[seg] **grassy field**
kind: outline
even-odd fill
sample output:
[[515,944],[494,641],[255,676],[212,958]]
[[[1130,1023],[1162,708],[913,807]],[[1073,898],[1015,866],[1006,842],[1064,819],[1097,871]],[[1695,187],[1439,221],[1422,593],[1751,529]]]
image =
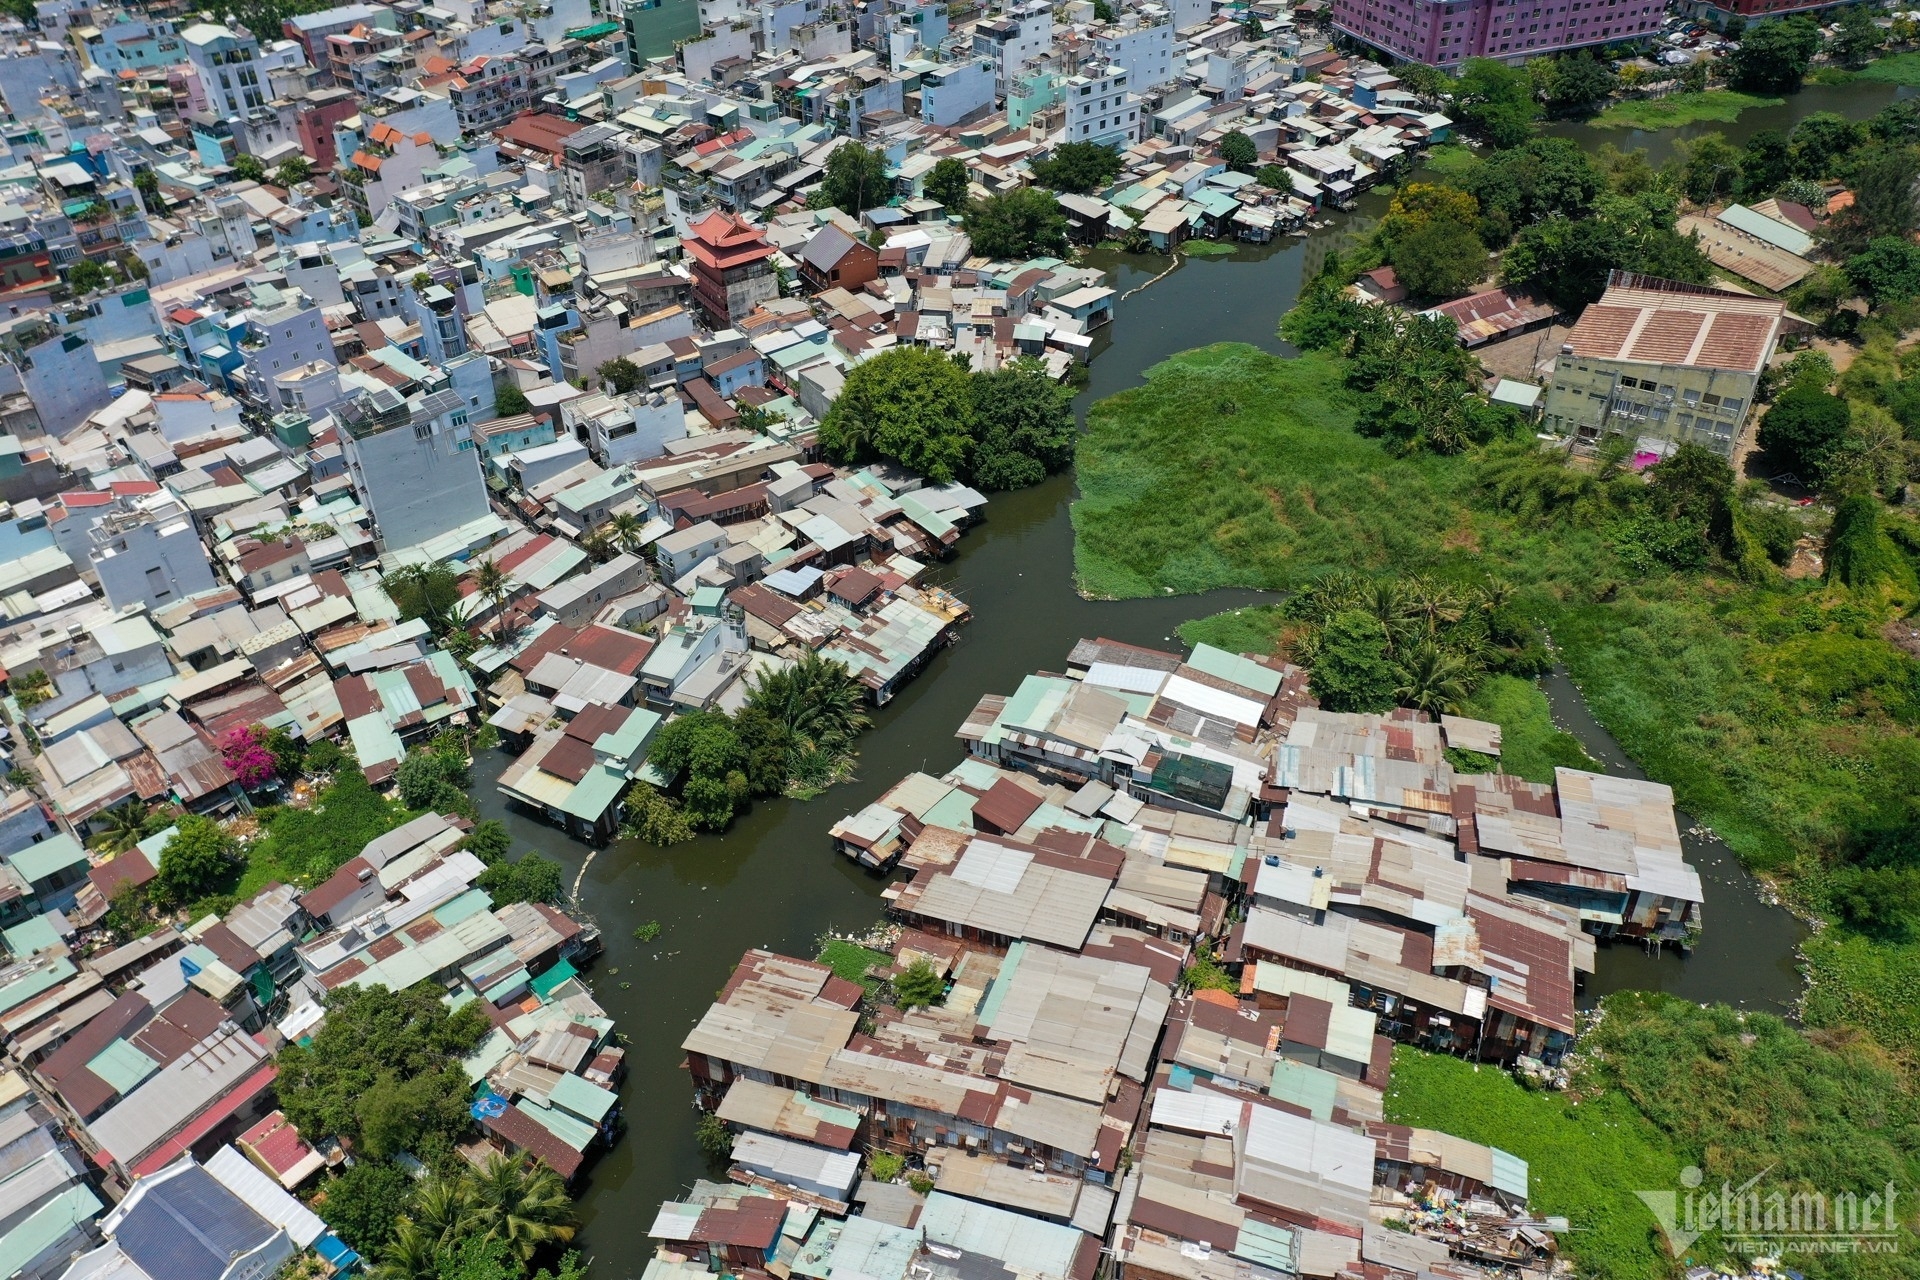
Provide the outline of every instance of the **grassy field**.
[[855,943],[839,939],[832,939],[825,942],[815,960],[829,967],[838,977],[861,986],[870,994],[878,987],[878,981],[867,976],[868,969],[876,965],[887,966],[893,962],[889,954],[862,947]]
[[[1815,1041],[1772,1016],[1695,1005],[1665,996],[1625,994],[1612,997],[1584,1040],[1571,1091],[1563,1093],[1530,1092],[1499,1071],[1402,1047],[1396,1050],[1386,1104],[1388,1120],[1438,1129],[1499,1148],[1528,1161],[1534,1212],[1567,1215],[1572,1229],[1560,1240],[1583,1274],[1610,1280],[1651,1280],[1671,1274],[1674,1261],[1637,1191],[1680,1190],[1682,1169],[1697,1168],[1707,1188],[1756,1178],[1760,1194],[1871,1192],[1892,1183],[1904,1190],[1914,1178],[1912,1093],[1904,1092],[1887,1060],[1862,1040]],[[1911,1273],[1912,1233],[1902,1229],[1896,1253],[1796,1257],[1791,1265],[1813,1277],[1894,1277]],[[1713,1264],[1726,1255],[1711,1231],[1685,1251],[1690,1261]]]
[[1882,58],[1850,74],[1852,79],[1911,86],[1920,86],[1920,52],[1909,51]]
[[[1715,830],[1748,865],[1775,873],[1805,908],[1825,910],[1825,863],[1856,826],[1920,793],[1920,665],[1882,638],[1881,627],[1899,605],[1811,581],[1747,584],[1719,574],[1637,573],[1615,555],[1607,529],[1521,521],[1491,509],[1478,491],[1473,457],[1400,459],[1354,433],[1332,358],[1283,359],[1226,345],[1187,353],[1151,370],[1146,384],[1095,405],[1078,459],[1083,497],[1074,507],[1078,580],[1092,594],[1135,597],[1235,585],[1286,590],[1340,568],[1509,581],[1550,634],[1597,717],[1650,775],[1674,787],[1679,804]],[[1836,926],[1810,943],[1807,1020],[1818,1027],[1866,1026],[1907,1064],[1920,1067],[1920,942],[1863,937]],[[1487,680],[1468,709],[1504,725],[1507,769],[1544,780],[1556,764],[1579,764],[1577,746],[1553,728],[1539,693],[1523,681]],[[1273,610],[1243,610],[1183,626],[1182,639],[1271,652],[1281,621]]]
[[1655,1220],[1633,1190],[1676,1187],[1684,1160],[1622,1093],[1613,1092],[1579,1103],[1565,1094],[1527,1091],[1501,1070],[1404,1047],[1396,1047],[1386,1103],[1387,1120],[1438,1130],[1504,1150],[1528,1162],[1531,1210],[1540,1215],[1566,1215],[1573,1229],[1561,1239],[1583,1274],[1603,1280],[1662,1280],[1671,1274],[1671,1259],[1658,1247]]
[[1590,122],[1596,127],[1656,131],[1707,121],[1729,123],[1749,108],[1781,105],[1784,99],[1752,95],[1730,90],[1711,90],[1700,93],[1679,93],[1656,99],[1640,99],[1619,103],[1607,109]]
[[1276,648],[1285,620],[1278,606],[1253,606],[1191,620],[1179,626],[1178,633],[1182,642],[1189,647],[1204,643],[1236,653],[1272,653]]
[[1441,178],[1457,178],[1462,176],[1476,164],[1477,158],[1472,149],[1460,143],[1443,143],[1430,149],[1421,165],[1424,170]]
[[1335,362],[1315,355],[1289,361],[1243,345],[1225,344],[1181,354],[1147,371],[1148,383],[1095,404],[1076,459],[1082,499],[1073,505],[1078,586],[1088,595],[1107,598],[1199,592],[1227,585],[1285,590],[1331,568],[1375,569],[1438,560],[1464,510],[1448,495],[1460,470],[1450,460],[1400,460],[1354,434]]
[[1550,784],[1558,767],[1592,769],[1595,765],[1572,736],[1554,725],[1545,695],[1532,682],[1510,675],[1494,675],[1479,686],[1461,710],[1461,714],[1502,725],[1501,770],[1532,781]]

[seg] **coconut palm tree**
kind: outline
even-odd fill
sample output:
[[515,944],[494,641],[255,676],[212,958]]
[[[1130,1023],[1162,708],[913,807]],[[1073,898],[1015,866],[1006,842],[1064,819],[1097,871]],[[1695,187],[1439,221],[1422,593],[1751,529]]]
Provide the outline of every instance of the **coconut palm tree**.
[[541,1161],[528,1165],[512,1157],[496,1154],[470,1179],[476,1208],[476,1224],[492,1239],[500,1241],[524,1266],[544,1246],[567,1243],[575,1233],[573,1205],[558,1174]]
[[1417,576],[1407,581],[1406,590],[1409,612],[1424,628],[1428,634],[1435,634],[1444,628],[1460,621],[1465,615],[1465,604],[1452,587],[1423,576]]
[[1470,669],[1464,660],[1448,651],[1430,637],[1412,645],[1397,666],[1399,680],[1394,691],[1396,703],[1435,715],[1454,710],[1467,697]]
[[843,664],[810,651],[789,668],[756,677],[749,694],[749,703],[785,727],[796,740],[838,749],[851,741],[871,723],[865,709],[865,690]]
[[98,816],[99,829],[89,842],[94,848],[118,854],[131,849],[145,834],[144,827],[150,813],[149,807],[137,799],[116,807]]
[[644,524],[636,514],[630,511],[622,511],[614,514],[609,523],[609,530],[612,541],[622,552],[633,553],[639,549]]
[[493,604],[497,611],[510,591],[510,581],[505,571],[490,557],[478,562],[475,568],[475,582],[478,592]]
[[440,1251],[435,1242],[430,1238],[407,1217],[401,1217],[395,1224],[394,1233],[382,1249],[378,1265],[372,1273],[378,1280],[435,1280],[439,1271]]
[[380,1280],[431,1280],[438,1275],[441,1253],[458,1249],[466,1237],[485,1228],[473,1176],[435,1174],[421,1183],[407,1212],[396,1221],[394,1235],[383,1250],[378,1275]]

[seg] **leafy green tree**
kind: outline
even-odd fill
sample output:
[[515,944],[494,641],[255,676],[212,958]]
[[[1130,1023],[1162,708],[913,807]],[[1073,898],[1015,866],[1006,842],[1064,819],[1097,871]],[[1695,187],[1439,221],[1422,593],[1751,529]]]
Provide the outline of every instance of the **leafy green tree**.
[[380,583],[405,620],[420,619],[425,621],[430,632],[438,638],[459,628],[458,606],[460,602],[459,576],[452,567],[441,561],[403,566],[384,575]]
[[1513,67],[1492,59],[1475,58],[1467,60],[1454,87],[1454,108],[1463,126],[1483,136],[1497,147],[1516,147],[1527,140],[1540,110],[1533,97],[1532,79],[1523,68]]
[[945,981],[928,960],[922,957],[916,959],[893,979],[893,987],[898,1006],[906,1010],[935,1005],[945,995]]
[[963,212],[970,199],[970,172],[964,161],[949,156],[937,162],[924,180],[923,189],[926,198],[937,201],[950,212]]
[[1105,187],[1120,171],[1123,161],[1119,151],[1105,145],[1091,142],[1070,142],[1057,145],[1046,159],[1029,162],[1035,183],[1063,193],[1087,194]]
[[1734,472],[1725,458],[1697,444],[1685,443],[1650,470],[1648,496],[1652,512],[1663,523],[1664,535],[1671,538],[1663,557],[1672,568],[1703,568],[1715,552],[1731,556],[1735,553],[1732,512]]
[[1787,136],[1779,129],[1763,129],[1751,136],[1746,143],[1739,162],[1739,187],[1744,196],[1753,198],[1771,195],[1790,177],[1794,157]]
[[236,178],[245,181],[262,181],[266,176],[263,162],[256,156],[246,153],[238,154],[231,167]]
[[722,712],[700,711],[675,717],[656,735],[648,757],[662,774],[669,776],[687,775],[681,794],[681,806],[689,822],[697,829],[722,830],[730,823],[738,807],[745,802],[749,790],[745,772],[747,753],[730,718]]
[[1449,300],[1467,293],[1488,271],[1488,253],[1472,227],[1454,222],[1433,220],[1396,239],[1391,258],[1402,283],[1419,299]]
[[834,402],[820,428],[820,442],[827,455],[850,464],[878,458],[891,459],[941,485],[957,479],[973,447],[972,424],[973,391],[968,371],[942,351],[901,345],[887,350],[848,369],[842,393]]
[[1256,145],[1246,134],[1236,129],[1224,134],[1219,145],[1220,159],[1234,172],[1252,173],[1258,164],[1258,154]]
[[1455,82],[1446,72],[1437,67],[1417,62],[1407,62],[1395,66],[1392,72],[1408,92],[1429,103],[1436,103],[1454,90]]
[[1681,147],[1684,159],[1681,171],[1681,188],[1687,198],[1699,204],[1714,203],[1732,192],[1741,180],[1743,154],[1726,141],[1724,135],[1714,132],[1683,143]]
[[1872,240],[1884,236],[1907,237],[1920,223],[1920,206],[1916,206],[1915,185],[1920,179],[1920,148],[1885,145],[1860,149],[1845,168],[1845,177],[1854,196],[1853,204],[1831,216],[1823,231],[1833,253],[1844,258],[1863,252]]
[[693,839],[696,832],[678,804],[647,783],[636,781],[623,799],[626,811],[622,826],[622,835],[659,847],[668,847]]
[[306,747],[303,762],[304,771],[311,774],[331,774],[352,763],[351,759],[339,745],[330,739],[319,739]]
[[622,356],[602,363],[596,370],[602,386],[617,395],[626,395],[641,388],[644,382],[644,373],[636,364]]
[[1835,23],[1836,31],[1829,43],[1829,54],[1845,67],[1854,68],[1865,66],[1886,43],[1886,37],[1874,20],[1874,11],[1863,5],[1852,5],[1842,10]]
[[150,811],[147,805],[137,799],[127,801],[98,815],[93,821],[95,831],[88,841],[89,847],[106,853],[117,854],[129,850],[146,835],[146,826]]
[[822,182],[810,202],[817,208],[838,208],[856,218],[869,209],[887,204],[893,192],[884,154],[848,139],[830,154]]
[[1537,137],[1492,155],[1473,167],[1465,178],[1465,189],[1474,196],[1482,213],[1504,225],[1498,241],[1526,226],[1553,217],[1576,219],[1586,216],[1607,187],[1607,179],[1591,157],[1569,138]]
[[1802,119],[1793,129],[1791,141],[1794,176],[1818,180],[1838,171],[1842,163],[1863,141],[1863,132],[1859,126],[1832,112],[1816,112]]
[[523,391],[516,385],[510,383],[497,389],[495,396],[495,413],[501,417],[511,417],[525,414],[530,411],[531,405]]
[[747,706],[771,717],[797,740],[813,741],[837,747],[850,743],[870,726],[864,686],[839,662],[810,651],[786,668],[757,674],[749,684]]
[[1071,464],[1076,431],[1071,410],[1071,393],[1050,375],[1045,365],[1035,358],[1024,357],[1008,362],[992,373],[976,372],[971,380],[975,442],[968,469],[972,482],[985,490],[1008,490],[1032,485]]
[[1882,528],[1880,502],[1869,494],[1853,494],[1840,502],[1827,535],[1825,547],[1825,570],[1828,581],[1862,591],[1901,576],[1900,556]]
[[513,861],[499,860],[480,874],[475,883],[489,894],[497,907],[522,902],[558,904],[565,900],[566,890],[561,863],[535,852],[530,852]]
[[1262,186],[1274,191],[1283,193],[1292,191],[1292,181],[1286,169],[1278,165],[1264,165],[1255,172],[1256,181]]
[[325,1182],[322,1195],[315,1202],[315,1211],[339,1237],[363,1256],[377,1256],[394,1234],[396,1223],[413,1201],[414,1181],[401,1167],[393,1163],[362,1158]]
[[67,282],[70,289],[76,294],[85,294],[112,284],[114,277],[110,269],[91,258],[81,258],[68,271]]
[[1384,712],[1394,707],[1395,691],[1402,681],[1388,655],[1388,633],[1378,618],[1355,609],[1334,614],[1321,629],[1316,646],[1309,681],[1311,691],[1326,710],[1354,712]]
[[1920,295],[1920,247],[1905,237],[1885,236],[1871,240],[1864,252],[1849,259],[1845,265],[1846,274],[1855,288],[1869,298],[1875,306],[1904,301]]
[[1868,134],[1876,141],[1899,144],[1912,144],[1920,141],[1920,99],[1907,98],[1894,101],[1866,121],[1864,126]]
[[140,196],[143,204],[149,214],[158,217],[165,217],[170,211],[170,205],[165,196],[161,193],[157,174],[152,169],[144,169],[133,176],[133,185]]
[[504,823],[497,819],[484,819],[477,822],[461,843],[461,847],[471,852],[485,864],[491,866],[504,858],[511,848],[512,837]]
[[1830,908],[1852,928],[1883,943],[1902,944],[1911,941],[1920,918],[1920,872],[1909,870],[1847,868],[1838,869],[1829,879],[1828,898]]
[[471,806],[460,779],[466,774],[465,766],[443,754],[417,747],[408,752],[395,770],[395,791],[402,804],[413,810],[461,813]]
[[1557,115],[1578,115],[1588,113],[1614,92],[1619,80],[1607,63],[1589,53],[1566,53],[1553,60],[1553,73],[1545,98],[1546,106]]
[[312,174],[312,164],[303,156],[294,156],[281,163],[275,171],[275,184],[290,189],[309,179]]
[[990,259],[1022,259],[1038,255],[1061,256],[1067,252],[1067,221],[1054,195],[1046,190],[1030,187],[992,195],[971,205],[964,223],[976,252]]
[[1598,300],[1610,269],[1638,271],[1684,282],[1703,283],[1711,279],[1711,266],[1693,238],[1680,235],[1675,229],[1675,210],[1672,198],[1650,191],[1637,197],[1603,196],[1590,216],[1578,221],[1557,217],[1524,229],[1503,257],[1502,276],[1508,283],[1528,285],[1571,311]]
[[1821,42],[1818,26],[1805,15],[1764,22],[1743,32],[1739,47],[1727,59],[1732,87],[1748,92],[1770,94],[1797,92]]
[[[279,1099],[288,1119],[313,1140],[334,1136],[352,1140],[360,1154],[378,1158],[402,1149],[426,1161],[447,1152],[471,1122],[467,1108],[471,1089],[459,1059],[476,1048],[492,1028],[477,1002],[450,1009],[430,983],[397,993],[382,987],[342,986],[325,995],[326,1018],[307,1044],[287,1044],[277,1057]],[[364,1120],[374,1119],[379,1150],[368,1144]]]
[[1819,483],[1829,452],[1846,436],[1851,414],[1846,400],[1806,385],[1798,385],[1779,396],[1761,420],[1756,440],[1760,447],[1786,469],[1796,473],[1811,483]]
[[709,1112],[702,1114],[696,1125],[696,1140],[703,1153],[713,1160],[724,1160],[730,1157],[734,1140],[733,1131],[716,1115]]
[[210,818],[190,814],[181,817],[176,824],[177,830],[162,849],[153,885],[163,900],[178,904],[189,903],[214,891],[232,870],[238,859],[238,843]]
[[1449,651],[1434,638],[1424,638],[1414,643],[1395,663],[1396,681],[1392,694],[1396,703],[1436,715],[1457,710],[1469,695],[1474,668],[1462,657]]

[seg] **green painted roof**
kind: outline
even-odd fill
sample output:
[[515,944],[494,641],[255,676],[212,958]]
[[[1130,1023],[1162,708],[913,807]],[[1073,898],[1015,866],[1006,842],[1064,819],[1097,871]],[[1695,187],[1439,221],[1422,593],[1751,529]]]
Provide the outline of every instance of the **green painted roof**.
[[561,807],[567,814],[589,822],[597,821],[619,797],[626,788],[627,780],[625,771],[599,763],[576,784]]
[[125,1039],[117,1038],[86,1064],[88,1069],[112,1086],[122,1095],[129,1094],[160,1066]]
[[598,1135],[597,1128],[569,1114],[541,1104],[531,1098],[522,1097],[516,1105],[565,1144],[577,1151],[584,1151]]
[[1282,680],[1281,672],[1204,643],[1196,646],[1186,663],[1198,670],[1271,697],[1279,690]]
[[634,756],[643,749],[662,722],[661,714],[643,709],[636,709],[630,713],[625,723],[618,731],[600,735],[593,744],[594,751],[630,766]]
[[530,985],[533,991],[544,1000],[550,997],[552,991],[570,979],[578,976],[578,972],[569,960],[562,958],[556,964],[532,979]]
[[617,1095],[574,1074],[561,1075],[549,1092],[549,1104],[596,1125],[601,1123],[617,1102]]
[[40,915],[4,931],[5,944],[10,954],[15,957],[24,959],[41,951],[54,949],[62,944],[59,932],[46,915]]
[[45,1203],[29,1217],[0,1238],[0,1275],[16,1275],[74,1228],[98,1216],[105,1207],[91,1190],[82,1185],[73,1185]]
[[483,889],[471,888],[434,910],[433,917],[442,927],[450,927],[472,916],[491,909],[493,901]]
[[63,831],[47,839],[19,850],[7,856],[7,860],[22,877],[30,882],[40,881],[72,866],[89,864],[86,851],[74,837]]
[[1330,1123],[1338,1091],[1338,1079],[1333,1073],[1281,1057],[1273,1066],[1268,1092],[1271,1097],[1305,1109],[1316,1120]]
[[69,960],[61,958],[25,974],[0,990],[0,1013],[6,1012],[75,975],[78,971]]

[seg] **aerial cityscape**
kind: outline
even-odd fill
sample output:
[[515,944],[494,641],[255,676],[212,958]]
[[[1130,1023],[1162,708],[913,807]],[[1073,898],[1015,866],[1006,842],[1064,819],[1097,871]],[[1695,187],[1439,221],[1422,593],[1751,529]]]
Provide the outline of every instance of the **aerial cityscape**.
[[399,0],[0,4],[0,1280],[1899,1280],[1920,1275],[1920,99],[1920,11],[1790,0]]

